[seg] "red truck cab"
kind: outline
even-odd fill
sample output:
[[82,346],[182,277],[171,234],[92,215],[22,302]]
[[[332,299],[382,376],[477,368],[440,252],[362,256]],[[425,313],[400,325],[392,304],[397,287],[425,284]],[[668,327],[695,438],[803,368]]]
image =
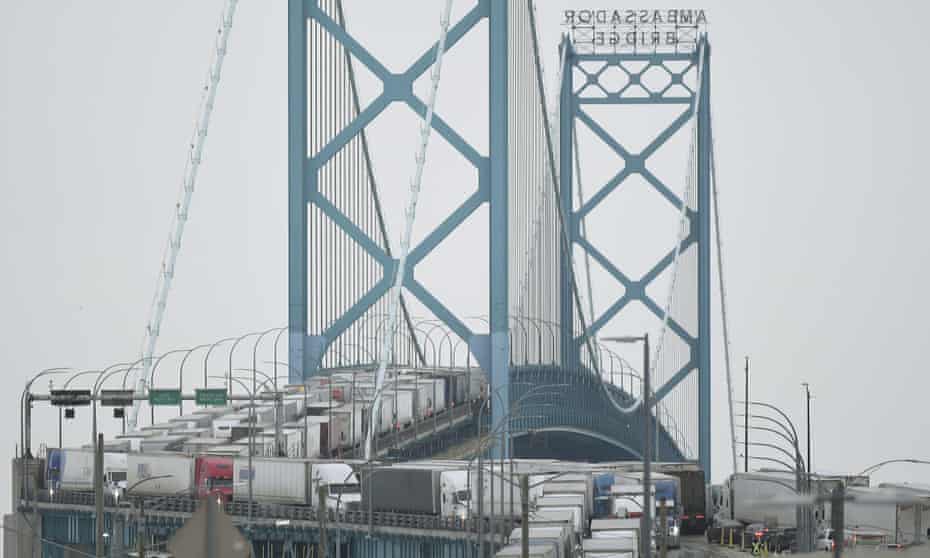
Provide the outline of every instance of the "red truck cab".
[[195,461],[195,480],[199,497],[216,494],[222,497],[225,502],[231,501],[233,494],[233,469],[232,458],[216,456],[198,456]]

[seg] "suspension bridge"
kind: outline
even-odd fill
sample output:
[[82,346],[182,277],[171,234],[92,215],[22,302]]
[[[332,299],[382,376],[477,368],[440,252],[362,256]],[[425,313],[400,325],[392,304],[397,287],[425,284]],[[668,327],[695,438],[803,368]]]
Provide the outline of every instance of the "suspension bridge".
[[[542,51],[535,3],[479,0],[454,18],[447,1],[433,40],[404,69],[390,69],[377,49],[367,48],[342,0],[290,0],[288,19],[288,325],[156,354],[156,345],[176,269],[179,252],[237,2],[227,1],[176,213],[140,358],[88,372],[95,398],[108,380],[135,391],[131,416],[119,418],[123,435],[142,426],[147,401],[152,425],[157,421],[150,393],[166,387],[223,387],[230,397],[241,385],[257,393],[256,372],[263,367],[268,389],[322,382],[328,386],[365,372],[374,384],[366,394],[367,439],[354,439],[338,455],[375,457],[390,448],[410,457],[436,454],[472,436],[498,436],[486,446],[494,457],[544,457],[582,461],[640,461],[647,447],[662,462],[695,462],[708,476],[711,469],[711,373],[729,375],[728,364],[711,361],[712,291],[725,305],[716,194],[711,108],[711,48],[707,35],[697,31],[671,49],[635,48],[593,49],[563,36],[556,53]],[[418,372],[434,377],[478,379],[480,392],[464,406],[431,414],[433,425],[371,441],[384,404],[396,424],[398,397],[390,391],[399,376]],[[645,269],[628,269],[622,252],[642,244],[643,231],[620,237],[611,228],[618,199],[634,183],[664,209],[672,241],[654,254]],[[450,116],[444,86],[463,65],[442,63],[476,42],[487,59],[478,81],[471,67],[470,86],[488,101],[479,139]],[[380,178],[377,160],[394,148],[371,131],[398,106],[414,115],[417,129],[407,185]],[[637,306],[651,318],[651,350],[636,366],[612,336],[639,336],[647,329],[622,330]],[[652,161],[674,141],[683,147],[671,164],[681,171],[666,179]],[[630,126],[616,124],[631,114],[662,127],[634,140]],[[469,274],[437,269],[435,254],[450,250]],[[439,208],[420,205],[420,196],[440,200],[453,182],[463,188]],[[435,156],[437,141],[458,162],[448,170]],[[592,156],[607,173],[593,182],[587,172]],[[53,529],[68,530],[66,516],[48,518]],[[644,394],[643,369],[650,371],[653,389]],[[644,421],[650,422],[655,440],[643,439]],[[28,424],[23,431],[25,451],[32,449]],[[178,415],[193,396],[177,397]],[[547,77],[542,60],[558,60]],[[278,537],[272,527],[261,536]]]

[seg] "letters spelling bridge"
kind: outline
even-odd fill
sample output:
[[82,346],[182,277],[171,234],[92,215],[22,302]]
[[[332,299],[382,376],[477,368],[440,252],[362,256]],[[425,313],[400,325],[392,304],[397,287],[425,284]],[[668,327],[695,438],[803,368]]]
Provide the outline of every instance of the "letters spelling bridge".
[[[274,388],[356,371],[375,372],[377,406],[401,369],[448,377],[478,374],[488,383],[474,400],[433,418],[433,426],[406,437],[400,434],[376,441],[375,455],[422,457],[439,454],[476,431],[499,432],[506,443],[490,443],[490,455],[601,461],[641,460],[644,452],[641,366],[630,366],[602,333],[637,302],[662,324],[648,361],[654,387],[647,401],[655,433],[654,458],[666,462],[696,462],[708,475],[711,467],[711,380],[712,266],[722,267],[717,213],[711,113],[710,44],[704,34],[685,52],[579,52],[567,37],[560,42],[556,89],[546,90],[533,3],[480,0],[456,21],[442,21],[439,39],[402,72],[394,73],[353,32],[339,0],[290,0],[288,30],[288,200],[288,325],[109,368],[124,389],[139,371],[141,389],[166,387],[203,374],[202,388],[222,381],[231,394],[239,381],[264,367]],[[636,246],[637,238],[589,236],[585,220],[634,176],[646,181],[652,194],[675,211],[676,240],[638,277],[608,255],[610,245]],[[375,180],[367,128],[393,104],[405,105],[424,121],[405,221],[407,232],[398,246],[389,243],[383,208],[384,185]],[[488,113],[486,156],[435,107],[442,58],[479,29],[486,23]],[[487,212],[487,245],[478,247],[486,260],[487,306],[457,313],[416,274],[421,264],[481,209]],[[414,245],[410,238],[429,138],[447,143],[475,172],[472,193]],[[414,537],[401,519],[380,517],[377,529],[387,547],[379,547],[343,516],[344,534],[361,554],[382,555],[390,547],[416,556],[427,543],[444,555],[473,555],[476,549],[455,533],[475,527],[448,521]],[[76,500],[65,507],[39,503],[45,537],[65,543],[93,540],[92,515]],[[638,150],[609,124],[611,109],[649,110],[656,107],[676,110],[674,118]],[[618,158],[612,177],[584,196],[578,136],[582,128]],[[316,517],[307,517],[284,529],[269,519],[255,519],[249,533],[254,542],[287,552],[284,544],[317,543]],[[669,184],[652,171],[651,157],[677,133],[690,135],[690,149],[679,162],[685,176],[683,183]],[[152,529],[171,533],[191,511],[179,500],[172,509],[151,510]],[[595,313],[591,265],[601,268],[618,294]],[[362,70],[380,80],[381,93],[363,105],[356,78]],[[414,82],[429,74],[432,90],[428,101],[415,94]],[[252,361],[248,369],[233,368],[236,349]],[[662,276],[667,289],[657,300],[649,288]],[[229,2],[222,24],[228,34],[236,2]],[[364,444],[356,440],[341,455],[361,455]],[[530,405],[525,400],[548,385],[548,393]],[[415,303],[430,317],[417,319],[409,309]],[[174,273],[174,259],[162,271],[169,282]],[[207,373],[218,365],[225,368],[216,381]],[[259,505],[258,516],[280,512]],[[720,272],[720,302],[726,305]],[[246,513],[230,508],[237,521]],[[177,217],[186,222],[186,204]]]

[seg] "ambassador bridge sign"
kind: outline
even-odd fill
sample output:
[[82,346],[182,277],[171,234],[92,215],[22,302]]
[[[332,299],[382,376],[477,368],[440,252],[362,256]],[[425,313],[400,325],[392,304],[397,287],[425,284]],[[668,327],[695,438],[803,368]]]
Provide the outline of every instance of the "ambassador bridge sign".
[[570,35],[576,51],[581,53],[628,52],[644,53],[661,52],[694,52],[701,33],[706,31],[707,19],[704,9],[666,9],[662,10],[632,9],[565,9],[563,13],[562,24]]

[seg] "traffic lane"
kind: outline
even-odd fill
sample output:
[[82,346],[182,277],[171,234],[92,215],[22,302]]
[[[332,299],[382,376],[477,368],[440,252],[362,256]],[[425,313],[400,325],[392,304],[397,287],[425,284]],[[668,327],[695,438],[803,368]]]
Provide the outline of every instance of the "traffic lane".
[[714,544],[709,544],[704,536],[683,536],[681,539],[681,548],[669,551],[669,558],[744,558],[748,555],[742,552],[724,547]]

